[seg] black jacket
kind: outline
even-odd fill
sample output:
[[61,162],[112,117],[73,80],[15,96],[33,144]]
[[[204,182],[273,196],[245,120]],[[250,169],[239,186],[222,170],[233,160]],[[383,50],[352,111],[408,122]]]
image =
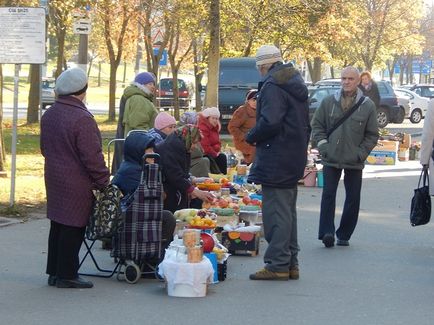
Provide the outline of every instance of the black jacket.
[[310,130],[308,104],[308,90],[298,71],[290,64],[277,63],[273,65],[269,72],[261,81],[258,88],[256,125],[246,136],[247,143],[256,144],[256,158],[250,170],[248,181],[267,186],[282,188],[292,188],[296,186],[298,181],[303,175],[306,163],[308,141],[310,136]]
[[189,171],[190,167],[190,153],[188,153],[182,140],[176,133],[172,133],[162,142],[157,145],[156,150],[160,155],[163,177],[163,185],[166,196],[164,204],[164,208],[173,212],[179,209],[188,208],[187,191],[191,186]]

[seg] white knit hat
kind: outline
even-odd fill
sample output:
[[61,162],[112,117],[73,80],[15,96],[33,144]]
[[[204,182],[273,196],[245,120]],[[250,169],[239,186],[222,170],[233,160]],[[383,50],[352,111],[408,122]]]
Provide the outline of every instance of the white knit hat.
[[280,51],[276,46],[272,45],[263,45],[257,50],[256,55],[256,66],[258,66],[266,64],[278,62],[282,62],[283,60]]
[[219,118],[220,117],[220,113],[218,108],[216,107],[208,107],[202,111],[202,115],[205,117],[207,117],[214,116]]
[[55,86],[55,92],[59,95],[67,95],[74,94],[81,91],[85,90],[88,80],[86,73],[80,68],[76,67],[76,68],[67,69],[60,74],[56,81]]

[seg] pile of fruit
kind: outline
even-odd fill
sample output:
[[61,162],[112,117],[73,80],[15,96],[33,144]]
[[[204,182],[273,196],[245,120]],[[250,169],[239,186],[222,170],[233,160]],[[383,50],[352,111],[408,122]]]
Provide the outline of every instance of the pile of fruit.
[[187,222],[190,226],[200,228],[215,228],[217,225],[216,218],[217,218],[216,214],[209,211],[196,209],[182,209],[174,212],[174,216],[176,219],[183,222]]

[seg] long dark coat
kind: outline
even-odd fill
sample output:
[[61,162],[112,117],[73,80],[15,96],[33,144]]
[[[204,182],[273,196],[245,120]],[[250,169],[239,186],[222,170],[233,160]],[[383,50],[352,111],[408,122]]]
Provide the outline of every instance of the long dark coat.
[[42,154],[45,158],[45,182],[47,198],[47,217],[52,220],[61,224],[78,227],[85,227],[90,215],[94,197],[91,189],[101,188],[109,183],[109,171],[105,164],[102,150],[101,135],[97,125],[92,115],[80,100],[72,96],[60,96],[51,108],[46,111],[41,119],[41,134],[40,145]]

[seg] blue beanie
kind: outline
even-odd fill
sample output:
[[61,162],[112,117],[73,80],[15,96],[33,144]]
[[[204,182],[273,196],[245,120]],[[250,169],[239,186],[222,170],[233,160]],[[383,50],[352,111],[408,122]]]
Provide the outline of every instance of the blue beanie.
[[134,80],[137,83],[143,85],[153,82],[155,85],[155,76],[151,73],[147,72],[144,72],[137,74]]

